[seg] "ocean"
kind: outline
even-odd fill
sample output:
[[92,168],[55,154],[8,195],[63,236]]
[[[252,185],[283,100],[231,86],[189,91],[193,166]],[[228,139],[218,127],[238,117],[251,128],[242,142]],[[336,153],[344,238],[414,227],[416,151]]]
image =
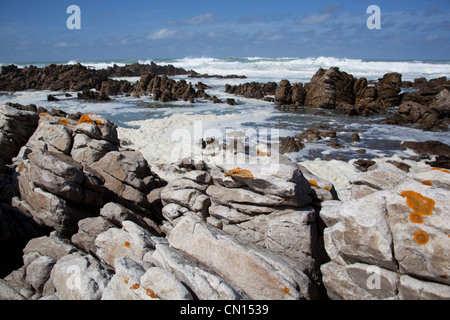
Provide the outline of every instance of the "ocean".
[[[159,65],[171,64],[182,68],[212,75],[246,75],[247,79],[221,79],[213,78],[191,79],[186,76],[175,76],[174,79],[185,79],[193,84],[201,81],[209,86],[207,93],[220,99],[234,98],[238,105],[217,104],[207,101],[162,103],[153,101],[148,97],[135,98],[122,96],[114,97],[112,102],[95,103],[78,100],[75,93],[70,97],[65,97],[63,93],[46,91],[0,92],[0,103],[11,102],[25,104],[35,104],[50,110],[54,108],[71,113],[94,113],[102,115],[112,120],[118,125],[120,138],[128,140],[134,147],[142,152],[150,164],[154,167],[175,162],[174,147],[180,141],[174,141],[174,132],[185,132],[188,138],[181,143],[196,145],[194,132],[200,125],[204,139],[211,132],[220,132],[224,134],[232,130],[242,130],[249,133],[250,143],[256,143],[260,131],[276,132],[279,138],[298,135],[308,128],[321,126],[336,131],[338,140],[345,148],[336,150],[327,146],[327,141],[319,141],[315,143],[306,143],[303,150],[287,155],[295,161],[300,162],[319,160],[335,160],[348,161],[352,159],[363,158],[367,159],[393,157],[411,157],[411,151],[402,149],[399,144],[404,141],[420,141],[437,140],[450,145],[450,135],[446,132],[426,132],[410,127],[381,125],[376,123],[386,116],[358,117],[348,117],[331,110],[324,110],[318,115],[316,110],[306,109],[294,112],[277,110],[273,103],[250,99],[225,93],[225,84],[236,85],[247,82],[262,82],[288,80],[292,82],[308,82],[320,67],[325,68],[336,67],[358,78],[365,77],[369,80],[376,80],[391,72],[401,72],[404,81],[412,81],[417,78],[431,79],[445,76],[450,78],[450,61],[389,61],[335,58],[331,57],[305,58],[265,58],[261,57],[239,58],[212,58],[208,57],[177,59],[120,60],[114,61],[64,61],[15,63],[20,67],[32,64],[42,68],[50,63],[63,64],[79,63],[97,69],[106,68],[115,64],[122,66],[138,62],[142,64],[153,62]],[[350,142],[351,135],[357,131],[360,137],[360,142]],[[56,95],[61,101],[47,102],[47,94]],[[135,78],[124,78],[132,83],[140,79]],[[357,153],[362,149],[366,149],[366,154]],[[164,176],[165,172],[157,172]]]

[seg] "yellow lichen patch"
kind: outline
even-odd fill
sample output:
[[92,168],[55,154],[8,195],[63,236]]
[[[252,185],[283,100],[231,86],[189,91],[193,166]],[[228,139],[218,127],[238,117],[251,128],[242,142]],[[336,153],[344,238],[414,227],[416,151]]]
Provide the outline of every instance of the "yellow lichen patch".
[[68,124],[68,120],[66,119],[59,119],[58,122],[59,125],[67,125]]
[[125,247],[129,248],[131,246],[130,242],[125,242]]
[[79,121],[78,124],[85,123],[91,124],[95,124],[99,126],[101,126],[103,125],[102,121],[98,120],[93,121],[91,117],[94,116],[99,116],[96,114],[86,114],[81,116]]
[[427,233],[425,231],[419,230],[414,235],[414,239],[417,244],[422,245],[426,245],[429,241],[429,237]]
[[440,171],[446,173],[450,173],[450,170],[445,169],[441,168],[433,168],[430,170],[435,171]]
[[411,213],[410,217],[409,218],[412,223],[421,224],[423,224],[423,220],[422,215],[415,213]]
[[406,198],[406,202],[409,208],[411,208],[415,214],[430,216],[433,211],[435,206],[435,201],[420,194],[413,191],[405,191],[401,193],[402,197]]
[[312,189],[320,189],[320,187],[316,181],[314,180],[309,180],[309,182],[311,186]]
[[135,283],[134,285],[130,287],[130,289],[135,290],[139,289],[140,288],[140,284],[139,283]]
[[236,168],[228,171],[228,174],[233,177],[236,177],[248,179],[254,179],[254,177],[251,171],[240,168]]
[[151,297],[153,299],[157,299],[159,298],[157,294],[152,290],[151,289],[147,289],[146,292],[147,296]]

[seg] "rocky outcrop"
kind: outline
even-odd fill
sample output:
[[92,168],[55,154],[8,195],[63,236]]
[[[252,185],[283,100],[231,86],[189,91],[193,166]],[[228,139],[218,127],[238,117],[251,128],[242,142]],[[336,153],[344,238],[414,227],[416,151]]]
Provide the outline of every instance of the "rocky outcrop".
[[344,202],[336,201],[323,202],[320,215],[327,227],[324,232],[325,247],[331,261],[321,266],[324,282],[328,295],[332,299],[360,300],[374,299],[450,299],[449,278],[450,270],[447,263],[449,252],[446,248],[449,244],[449,226],[443,223],[448,215],[448,193],[449,175],[444,169],[431,169],[427,168],[407,173],[388,163],[373,166],[353,180],[348,188],[349,196]]
[[[40,114],[38,128],[4,172],[16,168],[19,193],[12,196],[11,205],[0,204],[0,256],[15,261],[4,269],[0,286],[0,299],[85,300],[209,300],[267,299],[272,300],[329,299],[449,299],[448,236],[450,231],[447,225],[450,183],[448,170],[440,168],[404,171],[388,163],[367,166],[367,171],[354,177],[339,200],[332,184],[273,150],[259,146],[245,154],[237,149],[212,156],[215,167],[191,171],[166,185],[154,174],[140,153],[120,146],[115,124],[98,115],[83,115],[77,120],[50,114]],[[239,162],[219,162],[220,156],[230,159],[240,155]],[[13,243],[23,248],[10,253],[5,247]]]
[[70,65],[58,65],[52,64],[42,68],[33,66],[25,67],[21,69],[14,65],[7,66],[3,66],[0,77],[0,91],[21,91],[30,89],[58,91],[80,91],[93,89],[100,90],[103,82],[109,79],[104,70],[98,70],[90,69],[80,64]]
[[177,68],[172,65],[162,66],[157,65],[153,61],[149,64],[144,64],[136,63],[129,65],[122,66],[122,67],[115,64],[113,66],[106,69],[106,74],[110,77],[140,77],[145,74],[150,73],[157,75],[164,75],[171,76],[180,75],[184,75],[192,73],[192,71],[188,71],[182,68]]
[[150,73],[142,76],[140,80],[135,84],[131,90],[131,94],[138,97],[144,95],[151,95],[153,100],[157,101],[166,102],[179,100],[190,101],[192,104],[197,96],[196,91],[192,85],[184,80],[175,81],[164,75],[162,76],[158,76]]
[[415,124],[424,130],[447,130],[450,119],[450,91],[446,89],[436,93],[436,88],[431,89],[423,89],[417,93],[411,93],[404,96],[402,104],[401,104],[394,116],[383,121],[383,123],[390,124]]
[[12,158],[16,156],[21,147],[25,145],[38,126],[39,117],[36,112],[22,110],[6,105],[2,105],[0,108],[0,147],[1,149],[0,158],[5,163],[11,163]]
[[252,82],[234,86],[228,85],[225,86],[225,92],[231,94],[239,95],[251,99],[262,99],[269,95],[274,95],[277,85],[275,82],[261,83]]

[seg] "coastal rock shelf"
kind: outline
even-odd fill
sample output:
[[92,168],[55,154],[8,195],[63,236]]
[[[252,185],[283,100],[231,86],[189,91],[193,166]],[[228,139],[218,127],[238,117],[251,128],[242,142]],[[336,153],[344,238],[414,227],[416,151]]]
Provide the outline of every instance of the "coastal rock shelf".
[[121,145],[115,124],[102,116],[89,114],[75,116],[18,110],[11,106],[0,106],[0,149],[6,150],[0,164],[0,272],[0,299],[23,300],[155,300],[207,300],[392,299],[450,299],[450,228],[449,222],[450,170],[428,166],[404,171],[389,163],[373,163],[353,177],[341,199],[331,183],[273,150],[258,151],[251,155],[240,154],[244,163],[218,162],[218,157],[237,150],[223,151],[200,170],[193,170],[168,183],[155,174],[141,153]]

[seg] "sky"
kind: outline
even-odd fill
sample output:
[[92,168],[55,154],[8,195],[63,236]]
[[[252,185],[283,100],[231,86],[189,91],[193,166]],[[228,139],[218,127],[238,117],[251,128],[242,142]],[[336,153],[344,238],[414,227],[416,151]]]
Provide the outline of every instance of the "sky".
[[[207,0],[169,0],[165,1],[143,0],[89,0],[0,0],[0,63],[14,62],[115,60],[124,59],[158,59],[192,57],[317,57],[321,56],[342,58],[412,60],[450,60],[450,0],[345,0],[314,1],[286,0]],[[372,16],[366,12],[369,5],[377,5],[381,11],[381,29],[368,29],[367,20]],[[71,16],[67,9],[71,4],[80,7],[81,29],[68,29],[67,21]]]

